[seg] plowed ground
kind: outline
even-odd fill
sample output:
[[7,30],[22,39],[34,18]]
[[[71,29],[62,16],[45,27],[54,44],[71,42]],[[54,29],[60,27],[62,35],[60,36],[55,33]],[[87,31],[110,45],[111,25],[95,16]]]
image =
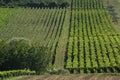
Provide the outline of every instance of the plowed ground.
[[41,76],[29,76],[19,79],[20,80],[120,80],[120,75],[115,75],[101,74],[88,74],[86,75],[82,74],[84,75],[77,74],[75,75],[55,75]]

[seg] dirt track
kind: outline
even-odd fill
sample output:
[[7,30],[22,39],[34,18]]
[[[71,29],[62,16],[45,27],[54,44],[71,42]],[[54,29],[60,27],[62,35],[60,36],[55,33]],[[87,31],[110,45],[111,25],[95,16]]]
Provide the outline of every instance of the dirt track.
[[118,75],[103,75],[105,74],[99,75],[94,75],[96,74],[88,75],[90,74],[86,75],[81,75],[78,74],[74,75],[56,75],[42,76],[31,76],[25,77],[21,79],[18,80],[120,80],[120,76]]

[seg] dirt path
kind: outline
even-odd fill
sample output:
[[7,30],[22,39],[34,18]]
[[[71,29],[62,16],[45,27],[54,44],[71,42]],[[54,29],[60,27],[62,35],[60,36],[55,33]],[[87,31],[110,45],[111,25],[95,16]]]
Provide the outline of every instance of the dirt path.
[[30,76],[19,79],[20,80],[120,80],[120,76],[118,75],[113,75],[101,74],[95,75],[97,74],[91,74],[85,75],[87,74],[82,75],[78,74],[75,74],[71,75],[54,75],[42,76],[44,75],[40,76]]
[[65,20],[62,30],[59,41],[58,40],[58,45],[57,46],[55,59],[54,68],[59,69],[64,69],[64,63],[65,65],[64,61],[66,49],[68,40],[69,31],[69,27],[70,21],[69,22],[70,18],[70,15],[69,17],[70,13],[69,9],[66,9],[65,18],[64,22]]

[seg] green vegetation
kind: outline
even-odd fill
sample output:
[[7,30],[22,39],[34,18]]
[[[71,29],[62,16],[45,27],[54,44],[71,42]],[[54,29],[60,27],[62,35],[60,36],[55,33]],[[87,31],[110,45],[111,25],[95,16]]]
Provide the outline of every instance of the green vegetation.
[[51,54],[52,54],[48,48],[40,46],[32,45],[28,40],[24,39],[13,39],[7,42],[3,41],[0,41],[0,69],[1,71],[12,70],[27,69],[33,70],[36,71],[37,74],[41,73],[47,70],[47,69],[50,64],[52,56]]
[[[66,47],[67,42],[67,38],[69,25],[66,25],[66,23],[70,21],[66,20],[69,19],[69,15],[66,14],[66,11],[69,14],[65,8],[64,9],[58,8],[51,8],[53,9],[45,8],[41,9],[29,8],[18,8],[17,10],[18,12],[8,21],[6,26],[1,29],[0,30],[0,38],[4,40],[8,40],[12,38],[13,37],[21,37],[26,38],[33,42],[34,44],[48,47],[51,51],[52,52],[53,52],[52,56],[53,56],[52,64],[55,65],[53,64],[57,65],[58,64],[54,62],[57,60],[62,62],[62,68],[64,64],[64,55]],[[61,54],[61,51],[63,54],[61,56],[63,60],[62,61],[57,59],[56,58],[56,54],[58,58],[60,56],[57,54]],[[66,42],[63,42],[63,40],[66,40]],[[64,47],[59,47],[62,46]],[[5,7],[4,9],[6,9]],[[60,63],[59,65],[61,65]],[[6,13],[7,15],[7,12]],[[62,48],[64,49],[61,49]]]
[[69,43],[68,46],[67,54],[66,59],[67,57],[66,64],[66,68],[70,70],[73,74],[73,72],[84,73],[115,73],[119,72],[120,68],[120,57],[119,52],[120,48],[120,36],[118,32],[113,28],[114,25],[107,10],[104,6],[103,0],[72,0],[71,24],[70,29]]
[[16,80],[26,77],[24,76],[15,76],[17,77],[12,77],[4,78],[1,80]]
[[43,7],[68,7],[70,4],[70,0],[1,0],[0,2],[0,6],[3,7],[13,7],[11,8],[16,7],[21,7],[19,6],[26,7],[38,7],[36,8]]
[[[6,26],[9,20],[17,11],[16,9],[12,9],[6,8],[7,9],[1,8],[0,9],[0,29],[5,26]],[[6,13],[7,13],[7,14],[6,15]]]
[[[117,30],[120,31],[120,26],[119,28],[120,24],[120,0],[115,0],[117,1],[111,0],[109,0],[109,4],[108,5],[106,1],[106,6],[109,7],[109,11],[115,24],[116,25],[114,25]],[[111,8],[110,9],[110,7],[111,7]]]
[[[0,7],[13,7],[11,8],[0,8],[0,39],[2,39],[0,42],[0,70],[19,70],[23,69],[34,70],[38,74],[45,72],[48,70],[51,74],[55,74],[68,73],[66,69],[67,69],[72,73],[119,73],[120,71],[120,33],[116,31],[109,12],[105,6],[104,0],[0,0]],[[67,7],[71,2],[71,8]],[[18,7],[22,5],[22,8]]]
[[35,73],[35,71],[25,70],[13,70],[9,71],[1,71],[0,74],[0,79],[4,79],[5,78],[18,76],[27,75],[34,75]]
[[70,12],[67,8],[66,11],[66,12],[64,16],[64,21],[63,26],[61,30],[62,30],[61,33],[57,46],[56,50],[55,61],[54,67],[58,69],[64,69],[64,64],[65,62],[64,61],[66,50],[68,40],[69,30],[69,25],[70,21],[69,23],[70,17]]

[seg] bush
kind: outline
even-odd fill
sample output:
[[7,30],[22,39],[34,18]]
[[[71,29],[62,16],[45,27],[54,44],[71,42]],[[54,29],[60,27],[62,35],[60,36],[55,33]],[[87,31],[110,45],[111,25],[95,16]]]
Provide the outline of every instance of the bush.
[[19,6],[28,7],[68,7],[70,5],[70,1],[66,0],[38,0],[40,1],[36,0],[1,0],[0,3],[1,6],[10,7],[15,7]]
[[55,8],[53,7],[58,7],[58,4],[55,2],[49,2],[48,7]]
[[67,2],[64,2],[59,6],[64,7],[69,7],[71,5]]
[[29,64],[31,70],[35,70],[37,74],[43,73],[43,72],[47,71],[48,66],[49,68],[49,63],[53,62],[52,61],[52,54],[48,48],[41,46],[35,46],[31,47],[31,49],[29,50],[29,54],[28,58],[29,60],[27,61],[31,62]]
[[3,78],[11,77],[24,75],[34,75],[35,73],[35,71],[25,70],[11,70],[9,71],[4,71],[0,72],[0,79]]
[[50,50],[46,47],[40,46],[32,45],[29,40],[21,38],[20,39],[14,38],[16,39],[9,40],[8,42],[2,41],[0,41],[0,70],[4,71],[5,70],[13,70],[26,69],[35,70],[38,74],[42,72],[46,71],[49,66],[49,63],[51,63],[52,57]]

